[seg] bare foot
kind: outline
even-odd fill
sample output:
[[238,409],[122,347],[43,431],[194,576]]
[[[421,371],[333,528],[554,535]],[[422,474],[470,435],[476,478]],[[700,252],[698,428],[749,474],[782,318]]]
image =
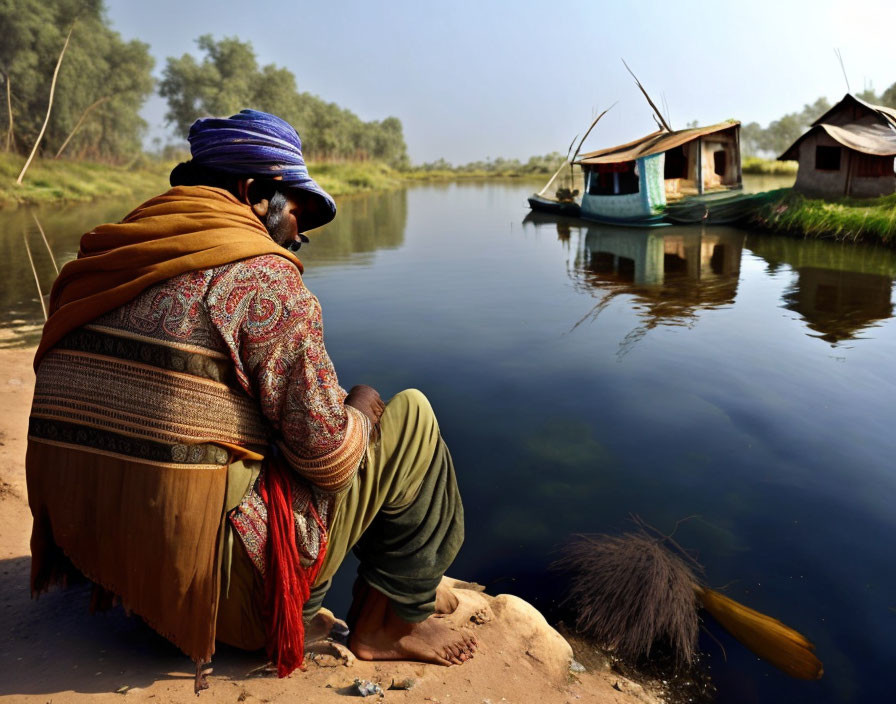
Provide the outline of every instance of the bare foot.
[[333,637],[335,628],[337,634],[347,632],[347,627],[345,622],[340,619],[337,619],[329,609],[323,607],[318,612],[309,622],[305,624],[305,637],[304,641],[306,646],[311,643]]
[[458,608],[459,602],[458,598],[453,592],[451,588],[440,584],[437,588],[435,602],[435,613],[446,615],[453,613]]
[[[356,660],[355,656],[346,646],[336,642],[327,640],[319,640],[311,643],[306,643],[305,650],[306,659],[313,661],[322,666],[329,666],[342,665],[348,667],[353,666]],[[320,656],[330,657],[332,660],[328,662]]]
[[476,639],[472,634],[457,630],[437,614],[419,623],[411,623],[403,620],[394,612],[388,598],[364,583],[356,586],[355,597],[358,608],[353,610],[356,615],[348,645],[358,658],[366,660],[410,660],[444,665],[461,664],[472,657],[477,645]]

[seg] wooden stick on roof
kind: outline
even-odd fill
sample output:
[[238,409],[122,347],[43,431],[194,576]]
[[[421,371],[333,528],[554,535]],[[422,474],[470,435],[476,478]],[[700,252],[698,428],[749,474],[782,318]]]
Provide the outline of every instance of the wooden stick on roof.
[[665,116],[667,124],[671,127],[671,119],[670,110],[667,102],[666,97],[664,92],[662,92],[661,96],[664,112],[665,110]]
[[593,129],[599,121],[616,103],[614,103],[598,115],[593,121],[579,143],[571,161],[575,161],[585,141]]
[[851,94],[851,91],[849,83],[841,53],[839,49],[835,48],[834,50],[840,64],[847,87],[847,92]]
[[623,64],[634,79],[637,85],[653,110],[656,116],[655,120],[660,124],[662,129],[671,132],[672,130],[660,111],[636,76],[627,64],[623,58],[622,60]]

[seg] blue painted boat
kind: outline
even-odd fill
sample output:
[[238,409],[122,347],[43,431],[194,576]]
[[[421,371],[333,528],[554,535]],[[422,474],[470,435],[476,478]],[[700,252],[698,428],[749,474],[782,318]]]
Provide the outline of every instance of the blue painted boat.
[[734,120],[710,126],[673,131],[663,129],[629,143],[583,154],[574,163],[582,168],[584,180],[580,208],[581,218],[607,224],[646,227],[655,227],[672,223],[729,222],[743,212],[736,204],[742,196],[742,177],[740,147],[740,123]]

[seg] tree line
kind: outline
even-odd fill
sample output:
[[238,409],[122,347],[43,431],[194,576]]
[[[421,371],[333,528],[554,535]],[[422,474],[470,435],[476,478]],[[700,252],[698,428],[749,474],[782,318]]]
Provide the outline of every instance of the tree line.
[[[741,130],[741,141],[743,153],[748,156],[759,156],[775,158],[783,153],[807,130],[812,123],[833,106],[825,97],[820,97],[815,102],[805,105],[802,110],[787,114],[763,127],[756,122],[743,124]],[[896,82],[879,95],[870,87],[854,95],[868,103],[896,108]]]
[[407,166],[408,159],[401,121],[394,117],[365,122],[352,112],[309,93],[298,91],[295,76],[287,69],[271,64],[259,66],[251,43],[228,37],[215,42],[211,35],[203,35],[196,41],[203,57],[199,61],[190,54],[168,59],[158,92],[168,101],[167,119],[185,136],[193,120],[203,116],[232,114],[248,106],[278,115],[296,127],[303,140],[303,150],[308,158],[320,160],[380,160],[396,167]]
[[[37,154],[45,158],[67,158],[126,163],[142,154],[142,141],[147,125],[138,112],[157,86],[152,74],[154,62],[146,43],[124,39],[110,27],[103,0],[0,0],[0,89],[6,115],[5,125],[0,126],[0,150],[27,155],[37,142]],[[401,122],[396,116],[365,122],[353,112],[298,88],[294,73],[275,64],[259,65],[252,45],[235,37],[216,40],[208,34],[197,38],[199,56],[168,57],[157,92],[168,101],[167,119],[184,137],[195,118],[231,114],[247,106],[279,115],[298,128],[310,160],[379,160],[401,169],[410,165]],[[773,157],[782,153],[832,104],[824,97],[782,117],[763,127],[756,122],[744,123],[741,133],[744,155]],[[557,153],[521,161],[513,159],[488,159],[455,167],[443,159],[422,165],[421,169],[487,172],[549,173],[564,159]],[[869,88],[856,95],[868,102],[896,107],[896,82],[879,95]]]
[[553,174],[566,160],[566,156],[557,151],[543,156],[532,156],[525,162],[518,159],[508,159],[499,157],[494,159],[488,157],[484,160],[479,160],[456,166],[443,158],[430,162],[425,163],[416,168],[425,171],[453,171],[463,173],[490,173],[499,174],[503,173],[524,174]]
[[[154,63],[147,44],[136,40],[126,41],[110,27],[103,0],[0,0],[0,91],[6,119],[0,130],[0,150],[27,155],[38,141],[38,156],[127,163],[142,154],[142,141],[147,125],[138,112],[157,86],[152,74]],[[278,114],[296,127],[302,136],[308,158],[319,160],[380,160],[399,168],[409,164],[401,121],[394,117],[365,122],[352,112],[297,88],[295,77],[288,69],[271,64],[260,67],[251,44],[235,38],[214,39],[208,34],[197,38],[200,59],[188,54],[168,58],[157,90],[168,102],[167,119],[184,137],[195,118],[233,114],[246,106]]]

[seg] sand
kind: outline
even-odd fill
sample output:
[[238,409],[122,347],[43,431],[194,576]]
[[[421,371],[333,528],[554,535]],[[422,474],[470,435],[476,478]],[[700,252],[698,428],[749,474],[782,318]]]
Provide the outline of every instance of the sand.
[[[76,702],[195,702],[192,663],[173,646],[119,608],[96,616],[88,612],[89,588],[55,589],[33,601],[28,588],[30,562],[29,541],[31,525],[24,471],[27,421],[35,379],[31,367],[34,349],[0,349],[0,610],[0,701],[64,704]],[[450,617],[457,625],[474,629],[481,646],[474,659],[461,666],[444,667],[402,662],[375,663],[356,661],[349,667],[332,656],[311,657],[306,670],[285,678],[248,676],[249,672],[265,663],[264,653],[248,653],[221,646],[215,656],[209,689],[200,695],[200,702],[337,702],[352,693],[354,679],[380,683],[386,701],[452,704],[581,702],[599,704],[659,701],[657,697],[612,670],[595,652],[575,652],[530,604],[508,594],[493,597],[468,588],[456,588],[460,606]],[[589,667],[583,672],[568,669],[574,655]],[[411,689],[385,689],[394,683]]]

